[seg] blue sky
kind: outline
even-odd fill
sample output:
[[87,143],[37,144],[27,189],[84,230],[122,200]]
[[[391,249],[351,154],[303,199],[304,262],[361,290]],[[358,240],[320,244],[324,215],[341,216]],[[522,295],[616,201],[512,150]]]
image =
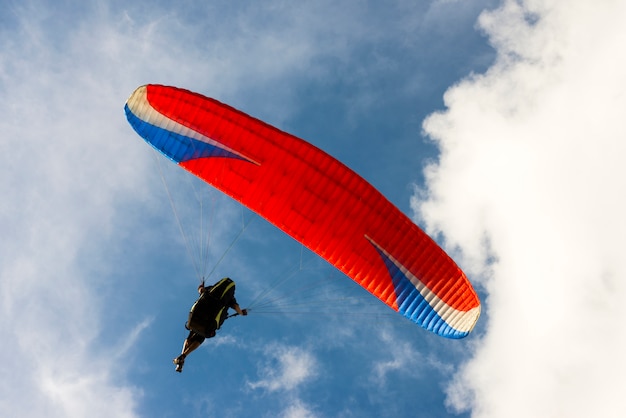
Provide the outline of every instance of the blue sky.
[[[621,377],[626,371],[622,318],[626,315],[623,255],[626,126],[623,121],[626,63],[624,48],[626,8],[623,2],[454,0],[366,2],[242,2],[211,1],[150,2],[8,1],[0,11],[0,256],[0,355],[0,416],[207,417],[361,417],[408,416],[432,417],[625,416]],[[269,288],[291,301],[305,296],[291,291],[301,283],[324,282],[310,310],[326,309],[334,314],[254,314],[229,320],[217,336],[191,355],[181,375],[172,366],[186,333],[183,327],[198,281],[159,174],[160,160],[185,225],[197,224],[187,178],[158,158],[126,123],[122,106],[136,87],[150,82],[174,85],[212,96],[315,144],[357,171],[441,243],[468,274],[483,299],[483,314],[473,335],[461,341],[445,340],[394,316],[290,238],[217,193],[208,193],[211,270],[247,221],[251,223],[212,273],[215,281],[226,274],[237,281],[240,305],[246,306]],[[274,282],[296,269],[294,276],[274,289]]]

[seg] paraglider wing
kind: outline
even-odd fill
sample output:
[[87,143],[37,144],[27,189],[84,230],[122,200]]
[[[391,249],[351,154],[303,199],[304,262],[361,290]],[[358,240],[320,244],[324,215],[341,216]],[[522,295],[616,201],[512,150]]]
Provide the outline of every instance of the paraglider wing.
[[156,85],[147,85],[138,88],[127,101],[125,109],[129,123],[147,142],[182,167],[243,204],[318,254],[392,308],[428,330],[449,338],[462,338],[472,330],[480,314],[480,302],[468,279],[457,265],[435,242],[371,185],[343,164],[311,144],[213,99],[178,88]]

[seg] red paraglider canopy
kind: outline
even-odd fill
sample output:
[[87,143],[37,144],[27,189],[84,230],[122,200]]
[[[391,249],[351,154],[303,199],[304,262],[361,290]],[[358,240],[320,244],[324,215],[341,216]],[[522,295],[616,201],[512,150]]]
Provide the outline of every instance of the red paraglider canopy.
[[459,338],[466,336],[473,328],[480,314],[480,302],[468,279],[457,265],[435,242],[370,184],[339,161],[307,142],[213,99],[175,87],[148,85],[138,88],[128,100],[125,109],[130,124],[149,143],[182,167],[243,204],[318,254],[392,308],[427,329],[446,337]]

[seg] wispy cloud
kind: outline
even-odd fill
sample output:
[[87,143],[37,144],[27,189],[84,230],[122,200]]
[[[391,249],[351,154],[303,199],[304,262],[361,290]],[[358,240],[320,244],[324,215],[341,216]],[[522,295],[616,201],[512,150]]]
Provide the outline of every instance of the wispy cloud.
[[272,344],[264,349],[267,359],[258,366],[258,374],[263,377],[258,380],[248,382],[248,387],[253,390],[261,390],[269,392],[280,392],[283,406],[280,416],[287,418],[310,418],[318,415],[300,398],[299,394],[304,385],[314,380],[318,375],[319,364],[313,353],[302,347],[296,346],[288,346],[280,344]]
[[398,338],[385,330],[380,331],[380,337],[384,343],[388,350],[380,359],[374,362],[372,369],[372,380],[376,385],[385,386],[389,373],[398,373],[416,376],[419,374],[420,365],[422,362],[421,353],[408,343]]
[[268,360],[259,366],[259,372],[264,378],[247,383],[251,389],[264,389],[271,392],[276,391],[292,391],[297,390],[299,386],[313,379],[316,375],[317,361],[312,353],[301,347],[277,345],[272,345],[265,350]]
[[[130,167],[145,164],[132,147],[127,147],[117,139],[124,127],[121,117],[122,87],[102,83],[98,77],[127,58],[122,47],[116,56],[88,55],[105,43],[121,45],[120,37],[109,37],[100,32],[102,22],[95,20],[91,31],[55,31],[50,9],[14,8],[15,25],[13,35],[2,39],[2,61],[3,75],[0,128],[0,163],[4,169],[0,181],[3,198],[0,204],[3,234],[0,253],[0,297],[2,301],[1,354],[12,366],[0,368],[0,379],[3,383],[0,414],[4,416],[134,416],[142,391],[125,382],[124,370],[117,365],[118,355],[129,350],[146,323],[142,323],[116,351],[98,339],[106,314],[115,314],[115,306],[104,306],[108,301],[97,290],[107,288],[106,275],[110,270],[100,251],[93,251],[93,246],[110,236],[119,199],[132,194],[141,199],[144,180],[130,175]],[[84,65],[93,58],[92,64],[101,71],[90,71]],[[22,45],[16,42],[20,37],[29,40]],[[106,119],[120,122],[101,123]]]
[[315,413],[308,407],[300,401],[296,401],[288,406],[282,413],[281,417],[286,418],[313,418],[319,416]]

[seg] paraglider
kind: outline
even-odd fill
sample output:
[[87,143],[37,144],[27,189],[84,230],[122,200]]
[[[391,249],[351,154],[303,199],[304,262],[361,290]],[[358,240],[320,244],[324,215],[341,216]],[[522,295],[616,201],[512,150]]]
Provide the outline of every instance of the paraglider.
[[319,255],[393,309],[428,330],[447,338],[463,338],[473,329],[480,314],[480,301],[466,276],[450,257],[425,233],[369,183],[336,159],[309,143],[218,101],[183,89],[158,85],[146,85],[138,88],[129,98],[125,107],[127,119],[136,132],[155,148],[177,164],[247,207]]
[[186,357],[200,346],[206,338],[212,338],[228,316],[228,309],[231,308],[235,310],[237,315],[247,316],[247,309],[241,309],[235,297],[236,283],[231,279],[227,277],[210,286],[204,286],[204,282],[198,287],[199,299],[195,302],[190,311],[188,320],[185,326],[190,331],[188,336],[184,342],[181,354],[174,359],[173,361],[176,366],[175,371],[182,372]]

